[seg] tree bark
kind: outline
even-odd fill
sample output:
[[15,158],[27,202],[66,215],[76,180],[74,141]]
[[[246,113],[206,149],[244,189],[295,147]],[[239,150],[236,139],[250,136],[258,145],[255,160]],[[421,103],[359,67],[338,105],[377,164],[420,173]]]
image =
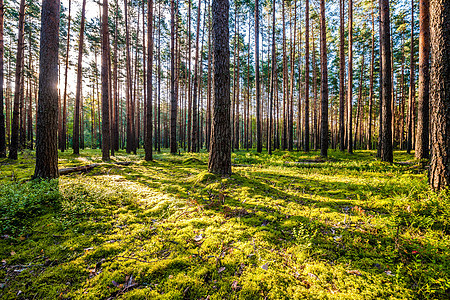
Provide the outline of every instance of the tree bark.
[[43,0],[42,6],[40,48],[40,63],[39,88],[37,118],[36,147],[36,164],[33,178],[55,178],[59,176],[58,169],[58,142],[57,138],[58,124],[58,92],[57,88],[58,80],[58,64],[60,1],[47,0]]
[[109,33],[108,24],[108,0],[103,0],[103,9],[101,25],[102,41],[102,62],[101,67],[102,89],[102,160],[106,161],[110,160],[110,126],[109,113],[110,115],[109,106],[109,98],[110,94],[109,87],[109,82],[108,78],[109,76],[108,63],[109,41],[108,37]]
[[345,152],[345,44],[344,37],[345,29],[344,20],[344,16],[345,0],[340,0],[340,39],[339,58],[340,62],[339,73],[339,122],[340,150]]
[[309,83],[310,79],[309,70],[309,0],[306,0],[305,26],[305,84],[305,97],[304,120],[304,151],[308,153],[310,148],[309,145],[310,126],[309,117]]
[[410,152],[413,146],[413,131],[414,129],[413,124],[414,114],[415,92],[415,77],[414,48],[414,0],[412,0],[411,3],[411,42],[410,65],[410,80],[408,109],[407,140],[407,153],[411,153]]
[[199,0],[198,6],[197,19],[196,44],[195,58],[194,65],[193,80],[194,80],[193,84],[192,117],[192,143],[191,147],[192,152],[199,152],[199,137],[198,114],[198,97],[199,75],[199,44],[200,30],[201,8],[201,0]]
[[146,104],[146,116],[145,147],[145,161],[153,161],[153,148],[152,144],[153,140],[152,114],[153,100],[153,84],[152,80],[153,70],[153,0],[148,0],[147,3],[147,64],[146,85],[147,91]]
[[349,0],[348,9],[349,13],[348,20],[349,33],[348,34],[348,76],[347,99],[347,105],[348,109],[347,114],[348,112],[347,119],[347,132],[348,130],[347,137],[348,138],[347,145],[347,149],[349,154],[353,153],[352,132],[352,111],[353,89],[353,1]]
[[429,159],[429,117],[430,75],[430,0],[420,0],[419,6],[420,10],[419,24],[420,28],[419,33],[419,79],[418,102],[417,129],[415,151],[415,159]]
[[170,124],[170,154],[177,154],[177,139],[176,141],[177,133],[176,135],[177,130],[176,126],[177,116],[177,111],[176,76],[175,71],[176,59],[175,50],[176,52],[175,41],[175,32],[176,28],[175,21],[175,0],[171,0],[171,61],[171,82],[170,87],[171,103],[170,107],[171,111]]
[[212,24],[213,56],[214,66],[213,70],[214,76],[213,82],[214,86],[213,116],[211,142],[208,168],[211,173],[223,175],[231,175],[231,139],[230,116],[230,72],[229,67],[230,63],[229,36],[229,0],[213,0],[212,5]]
[[320,5],[321,16],[320,23],[321,24],[320,29],[321,29],[320,34],[321,70],[321,129],[321,157],[327,157],[328,145],[328,83],[327,60],[326,30],[325,7],[325,0],[321,0]]
[[433,56],[431,63],[431,76],[430,80],[431,100],[430,106],[431,128],[431,154],[429,174],[429,182],[432,188],[437,191],[449,187],[450,183],[450,1],[435,0],[431,0],[430,11],[431,52]]
[[381,113],[382,121],[381,150],[381,160],[387,162],[393,162],[392,135],[392,112],[391,108],[392,100],[391,54],[390,39],[390,28],[389,5],[389,0],[380,0],[381,28],[381,40],[380,44],[382,49],[381,53],[382,65],[382,95],[381,99],[382,115]]
[[13,112],[10,147],[9,156],[10,159],[17,160],[18,156],[19,140],[20,104],[20,94],[21,88],[23,84],[23,58],[24,36],[24,28],[25,6],[25,0],[21,0],[20,3],[19,13],[18,36],[18,41],[16,61],[15,80]]
[[262,136],[261,119],[260,110],[261,112],[260,101],[260,86],[259,53],[259,0],[255,0],[255,80],[256,92],[255,90],[256,96],[256,132],[257,152],[260,153],[262,152]]

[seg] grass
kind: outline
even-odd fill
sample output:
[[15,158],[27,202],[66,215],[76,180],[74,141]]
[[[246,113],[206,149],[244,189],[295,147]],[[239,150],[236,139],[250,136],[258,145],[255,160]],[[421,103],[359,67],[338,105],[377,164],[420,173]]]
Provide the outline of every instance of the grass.
[[[304,299],[448,299],[450,292],[450,197],[445,193],[438,196],[428,190],[426,172],[413,162],[413,155],[395,151],[395,163],[391,165],[375,160],[373,151],[359,151],[352,155],[330,150],[330,158],[322,161],[316,152],[309,153],[276,151],[271,155],[240,151],[233,153],[233,176],[221,178],[207,172],[207,153],[172,155],[165,152],[156,154],[154,162],[144,162],[142,152],[131,156],[120,151],[110,163],[102,163],[100,150],[85,150],[80,157],[60,152],[59,168],[94,163],[101,164],[89,173],[68,175],[49,183],[28,181],[33,172],[33,152],[24,152],[18,161],[0,160],[0,209],[2,213],[0,224],[0,299]],[[133,161],[129,166],[113,164],[118,161]]]

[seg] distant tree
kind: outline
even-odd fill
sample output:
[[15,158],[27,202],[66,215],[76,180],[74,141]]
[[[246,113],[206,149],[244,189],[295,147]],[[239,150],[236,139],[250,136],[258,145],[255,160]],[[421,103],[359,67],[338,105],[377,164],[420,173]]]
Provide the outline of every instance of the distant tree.
[[18,158],[19,139],[20,105],[20,93],[23,83],[23,67],[24,61],[23,57],[24,39],[24,29],[25,7],[25,0],[21,0],[19,8],[19,16],[17,44],[16,66],[15,75],[14,101],[13,106],[13,113],[11,133],[11,140],[10,145],[9,158],[15,160]]
[[345,31],[344,18],[345,0],[339,0],[340,4],[340,35],[339,58],[340,62],[339,69],[339,124],[340,146],[340,150],[345,152],[345,43],[344,39]]
[[3,0],[0,0],[0,157],[6,157],[6,138],[5,121],[5,117],[3,109],[4,104],[3,103],[4,93],[3,95],[4,81],[4,58],[3,60],[4,52],[3,32],[4,16],[4,7]]
[[213,60],[213,81],[214,85],[213,94],[213,114],[210,153],[208,167],[209,171],[216,174],[227,175],[231,175],[231,138],[230,115],[230,61],[229,38],[229,0],[213,0],[212,5],[212,20]]
[[65,70],[64,72],[65,76],[64,83],[63,102],[61,112],[60,111],[61,117],[61,124],[58,124],[60,128],[59,137],[59,147],[62,152],[64,152],[66,148],[66,144],[67,136],[66,138],[67,128],[67,95],[68,73],[69,60],[70,42],[71,18],[71,0],[69,0],[68,17],[68,25],[67,38],[66,49],[65,66]]
[[430,109],[431,117],[431,155],[429,175],[429,183],[434,190],[441,190],[450,186],[450,83],[450,1],[446,0],[442,1],[436,0],[431,0],[430,13],[431,52],[433,56],[431,63],[431,98]]
[[309,20],[310,22],[309,13],[309,0],[306,0],[305,27],[305,97],[304,120],[304,151],[308,153],[310,148],[309,145],[310,126],[309,117],[309,83],[310,79],[309,70],[309,63],[310,59],[309,54]]
[[255,75],[256,97],[256,132],[257,152],[262,153],[262,135],[261,122],[261,118],[260,111],[261,113],[260,100],[260,81],[259,58],[259,0],[255,0]]
[[352,113],[353,91],[353,1],[349,0],[348,9],[349,14],[348,19],[348,76],[347,99],[347,131],[348,131],[347,136],[348,140],[347,143],[347,147],[348,153],[353,153],[352,132]]
[[57,88],[58,80],[58,64],[60,0],[43,0],[42,7],[41,26],[40,49],[40,63],[38,104],[37,115],[36,146],[36,166],[33,178],[55,178],[59,176],[58,169],[58,142],[57,138],[58,124],[58,92]]
[[429,102],[430,90],[429,92],[430,78],[429,60],[430,54],[430,0],[420,0],[419,5],[420,9],[419,24],[420,28],[419,33],[419,76],[418,99],[417,131],[416,135],[415,154],[415,159],[425,159],[429,158]]
[[73,153],[78,155],[80,150],[80,105],[82,94],[81,96],[82,80],[82,62],[84,42],[85,18],[85,14],[86,0],[83,0],[82,6],[82,10],[80,28],[78,47],[77,77],[76,89],[75,100],[74,119],[73,124],[73,142],[72,146],[73,150]]
[[321,61],[320,59],[321,67],[321,123],[320,127],[321,129],[321,156],[327,157],[328,143],[328,81],[327,58],[327,50],[326,29],[325,6],[325,0],[321,0],[320,5],[320,51]]

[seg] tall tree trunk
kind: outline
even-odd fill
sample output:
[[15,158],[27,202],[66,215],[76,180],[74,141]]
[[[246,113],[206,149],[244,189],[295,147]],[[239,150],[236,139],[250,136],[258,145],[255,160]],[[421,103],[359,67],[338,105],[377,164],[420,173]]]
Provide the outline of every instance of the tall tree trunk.
[[68,72],[69,59],[70,45],[70,41],[71,19],[71,0],[69,0],[68,23],[67,39],[66,46],[65,69],[64,74],[65,72],[64,87],[63,100],[62,115],[61,122],[60,126],[61,130],[59,133],[59,148],[63,153],[66,149],[67,131],[67,94]]
[[286,39],[285,16],[285,1],[281,0],[282,2],[282,16],[283,38],[282,36],[283,42],[283,99],[283,107],[282,130],[282,140],[281,142],[282,146],[282,150],[287,150],[287,139],[288,113],[288,101],[289,97],[288,78],[287,60],[286,43]]
[[229,39],[229,0],[213,0],[212,5],[212,29],[214,72],[214,88],[213,117],[211,141],[208,170],[213,173],[223,175],[231,175],[231,139],[230,116],[230,73],[229,69],[230,62]]
[[420,14],[419,21],[420,25],[419,38],[419,80],[418,103],[417,128],[415,151],[415,159],[429,159],[429,100],[430,92],[429,88],[430,82],[430,71],[429,67],[430,61],[430,0],[420,0],[419,6],[420,8]]
[[20,3],[19,13],[18,36],[17,56],[16,60],[15,81],[14,95],[13,112],[12,124],[11,133],[11,139],[9,155],[10,159],[16,160],[18,156],[19,139],[19,135],[20,101],[20,91],[23,84],[22,77],[23,79],[23,58],[24,38],[24,28],[25,6],[25,0],[21,0]]
[[37,116],[36,153],[36,164],[33,178],[54,178],[58,177],[58,143],[57,139],[58,123],[58,92],[57,88],[58,80],[58,64],[60,1],[43,0],[42,6],[40,46],[40,59],[39,90]]
[[170,153],[175,154],[177,153],[177,145],[176,134],[177,130],[176,126],[177,116],[177,107],[176,80],[175,71],[176,59],[175,50],[176,52],[175,43],[175,32],[176,28],[175,21],[175,0],[171,0],[171,61],[171,82],[170,86],[171,90],[170,92],[171,98],[171,103],[170,108],[171,106],[170,129]]
[[80,148],[80,100],[81,96],[82,74],[82,64],[83,50],[84,38],[85,16],[85,12],[86,0],[83,0],[82,9],[82,13],[81,18],[79,39],[78,48],[77,78],[76,90],[75,105],[74,115],[73,132],[73,143],[72,147],[73,149],[73,153],[78,155]]
[[194,68],[193,76],[194,76],[193,88],[192,115],[192,152],[198,152],[199,150],[198,146],[199,140],[198,115],[198,102],[197,95],[198,97],[199,75],[199,58],[200,60],[199,53],[199,42],[200,30],[201,8],[201,0],[199,0],[198,6],[197,19],[196,45]]
[[145,161],[153,161],[153,148],[152,144],[153,138],[152,116],[153,98],[153,84],[152,80],[153,70],[153,0],[148,0],[147,5],[147,70],[147,76],[146,81],[147,95],[145,104],[147,108],[146,113],[146,125],[145,148]]
[[382,112],[382,125],[381,148],[381,160],[387,162],[393,162],[392,135],[392,109],[391,111],[392,96],[391,58],[390,35],[389,0],[381,0],[380,15],[381,13],[381,42],[380,42],[382,50],[381,54],[382,64],[382,96],[381,100]]
[[347,147],[348,153],[353,153],[352,132],[352,111],[353,89],[353,1],[349,0],[348,9],[349,14],[348,19],[348,25],[349,29],[348,38],[348,80],[347,95],[347,99],[348,103],[347,104],[348,109],[347,122],[348,129],[347,139],[348,137]]
[[[297,10],[297,1],[294,1],[294,21],[293,28],[294,26],[293,33],[293,42],[291,45],[291,64],[290,87],[290,94],[289,105],[288,128],[288,150],[291,151],[293,150],[294,116],[293,114],[294,92],[294,87],[295,67],[294,69],[295,63],[295,54],[296,44]],[[291,36],[292,34],[292,27],[291,29]]]
[[328,83],[327,60],[327,55],[326,32],[325,3],[325,0],[321,0],[320,5],[321,17],[320,22],[321,26],[320,27],[321,31],[320,33],[321,67],[321,131],[321,157],[327,157],[328,143]]
[[255,80],[256,92],[255,90],[256,96],[256,130],[257,150],[258,154],[262,152],[262,136],[261,119],[260,110],[261,112],[260,101],[260,86],[259,53],[259,0],[255,0]]
[[450,1],[445,1],[431,0],[430,13],[431,53],[433,53],[433,58],[431,62],[431,79],[430,83],[431,97],[430,109],[431,125],[431,155],[429,175],[429,183],[434,190],[441,190],[450,186],[450,100]]
[[413,146],[413,131],[414,129],[413,124],[414,114],[415,92],[415,77],[414,48],[414,1],[412,0],[411,3],[411,42],[410,65],[410,81],[409,94],[408,111],[407,146],[407,151],[409,154]]
[[131,71],[131,62],[129,34],[128,21],[128,5],[127,0],[124,0],[124,7],[126,39],[126,104],[127,125],[126,128],[126,152],[131,153],[134,149],[134,142],[133,129],[134,117],[132,107],[132,101],[133,103],[132,94]]
[[305,84],[305,97],[304,120],[304,151],[308,153],[310,148],[309,145],[310,126],[309,117],[309,83],[310,79],[309,70],[309,0],[306,0],[305,26]]
[[340,150],[345,152],[345,46],[344,35],[345,31],[344,18],[345,0],[340,0],[340,39],[339,58],[340,62],[339,73],[339,120]]
[[108,19],[108,0],[103,0],[103,8],[101,25],[102,41],[102,62],[101,67],[102,89],[102,161],[110,161],[110,126],[109,113],[110,115],[109,98],[110,94],[109,87],[109,82],[108,78],[109,76],[108,63],[109,41],[108,34],[109,36]]
[[369,90],[369,100],[368,123],[367,146],[367,150],[371,150],[372,148],[372,124],[373,104],[374,82],[374,62],[375,56],[374,52],[375,40],[375,31],[374,27],[375,25],[373,7],[373,1],[372,3],[371,10],[372,24],[372,28],[371,51],[371,62]]
[[4,96],[3,92],[4,88],[4,42],[3,38],[4,34],[3,35],[4,29],[3,31],[4,21],[4,7],[3,0],[0,0],[0,158],[6,157],[6,139],[5,120],[4,109],[3,111],[4,103],[3,104]]
[[275,12],[276,4],[274,0],[272,2],[272,53],[271,60],[272,58],[271,64],[272,62],[271,70],[270,87],[269,112],[269,116],[267,144],[268,154],[272,154],[272,146],[273,124],[273,114],[274,96],[276,92],[275,88],[275,84],[277,79],[276,72],[276,59],[275,36]]
[[208,151],[210,147],[211,129],[211,105],[212,107],[211,98],[211,82],[212,74],[211,70],[212,62],[212,57],[211,53],[212,49],[211,44],[211,15],[210,11],[211,7],[208,3],[208,62],[207,89],[207,101],[206,124],[206,148]]

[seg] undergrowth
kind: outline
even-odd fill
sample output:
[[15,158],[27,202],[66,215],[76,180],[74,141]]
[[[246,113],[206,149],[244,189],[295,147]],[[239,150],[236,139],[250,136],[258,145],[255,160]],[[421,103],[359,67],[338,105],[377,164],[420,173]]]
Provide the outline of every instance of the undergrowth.
[[[437,195],[428,190],[425,169],[404,152],[395,152],[395,164],[385,164],[375,159],[373,151],[360,151],[353,155],[330,150],[330,159],[322,160],[315,151],[310,153],[276,151],[271,155],[240,151],[233,153],[233,176],[223,178],[207,172],[207,153],[172,155],[165,152],[156,154],[154,162],[144,162],[142,153],[130,155],[119,152],[110,163],[102,163],[100,150],[85,150],[82,155],[60,154],[60,168],[95,163],[100,165],[88,173],[63,176],[57,181],[28,181],[33,172],[33,152],[27,152],[18,161],[0,160],[0,299],[238,299],[447,299],[450,292],[449,222],[450,216],[450,196],[447,192]],[[130,160],[130,165],[116,164]]]

